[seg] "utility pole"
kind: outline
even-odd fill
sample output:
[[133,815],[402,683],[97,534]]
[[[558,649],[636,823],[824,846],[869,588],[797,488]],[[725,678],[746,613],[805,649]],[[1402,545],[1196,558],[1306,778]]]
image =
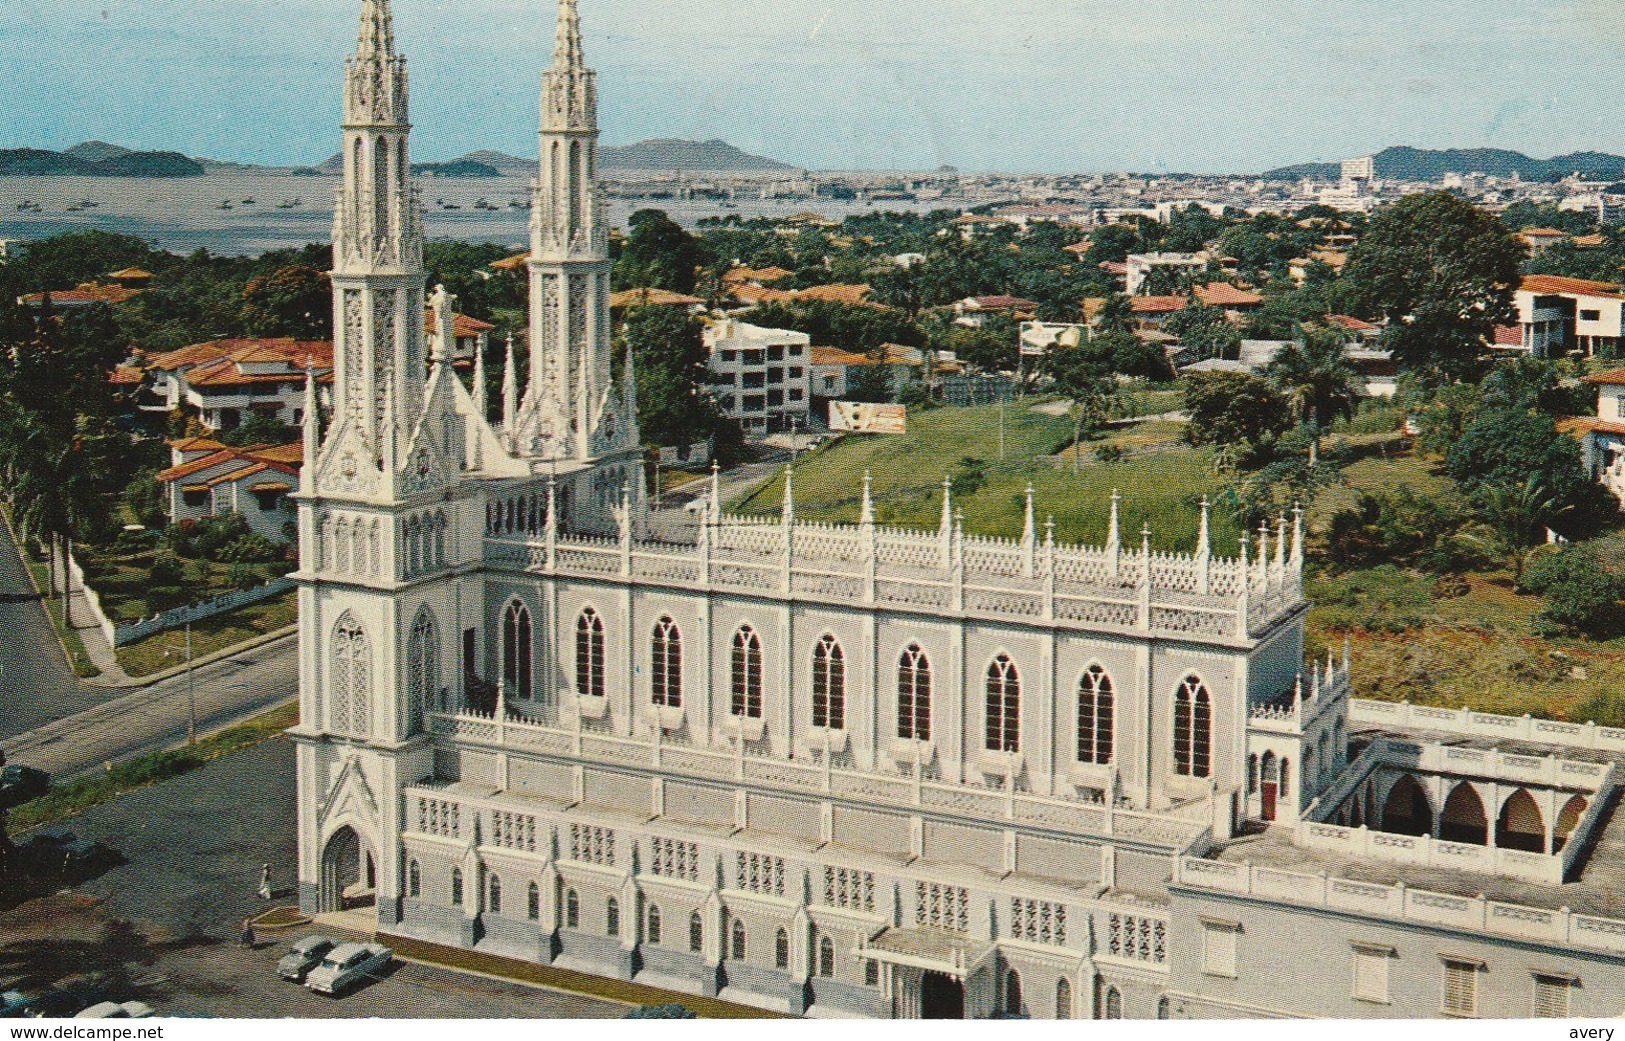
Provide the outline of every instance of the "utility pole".
[[999,435],[998,439],[999,449],[999,458],[1001,462],[1005,460],[1005,396],[1001,394],[999,401]]
[[197,722],[195,696],[191,623],[187,622],[185,628],[185,647],[166,647],[163,657],[168,658],[172,655],[184,651],[186,659],[186,683],[188,714],[187,741],[188,745],[195,745],[197,738]]

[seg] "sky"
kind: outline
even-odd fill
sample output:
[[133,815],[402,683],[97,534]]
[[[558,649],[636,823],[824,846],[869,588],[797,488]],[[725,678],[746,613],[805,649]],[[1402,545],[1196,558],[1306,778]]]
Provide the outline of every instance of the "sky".
[[[1000,0],[579,0],[588,59],[599,73],[601,139],[615,145],[652,137],[720,138],[752,153],[815,169],[927,169],[942,165],[1011,172],[1256,171],[1292,162],[1357,157],[1391,145],[1511,148],[1539,158],[1581,150],[1625,153],[1625,112],[1616,86],[1625,79],[1625,2],[1605,0]],[[3,0],[0,20],[0,147],[63,148],[88,138],[225,160],[276,165],[319,162],[338,150],[339,68],[353,44],[360,0]],[[393,0],[398,45],[410,60],[415,158],[433,162],[487,147],[523,156],[535,153],[539,71],[549,61],[555,12],[551,0]]]

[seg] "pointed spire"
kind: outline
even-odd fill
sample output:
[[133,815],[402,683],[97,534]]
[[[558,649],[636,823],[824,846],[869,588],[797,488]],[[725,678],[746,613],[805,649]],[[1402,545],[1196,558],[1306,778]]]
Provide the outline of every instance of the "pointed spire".
[[1269,527],[1267,521],[1260,521],[1257,563],[1258,568],[1262,571],[1266,570],[1269,557]]
[[863,479],[863,495],[859,524],[872,526],[875,522],[871,488],[871,474],[866,470]]
[[1120,496],[1118,490],[1114,488],[1111,497],[1109,525],[1107,540],[1108,551],[1120,546],[1119,506]]
[[1277,571],[1283,571],[1285,566],[1287,537],[1287,527],[1285,515],[1281,514],[1278,519],[1278,523],[1276,531],[1275,556],[1275,567]]
[[1045,535],[1044,544],[1048,550],[1052,551],[1055,544],[1054,539],[1055,521],[1052,514],[1047,516],[1045,524]]
[[557,15],[553,68],[558,71],[579,71],[585,69],[585,63],[579,17],[575,0],[560,0]]
[[1205,557],[1211,555],[1210,534],[1210,502],[1208,496],[1204,495],[1201,501],[1199,527],[1196,552],[1200,556]]
[[431,340],[429,358],[432,363],[439,363],[451,357],[455,353],[454,298],[446,290],[443,284],[439,284],[431,296],[430,305],[434,311],[433,317],[435,333]]
[[1142,554],[1148,563],[1150,557],[1149,538],[1150,532],[1149,523],[1142,524]]
[[476,348],[474,362],[472,395],[476,414],[482,422],[488,421],[487,408],[487,395],[484,352],[483,348]]
[[1034,506],[1034,490],[1032,484],[1028,482],[1025,492],[1025,510],[1022,540],[1024,545],[1034,544],[1036,540],[1036,530]]
[[313,357],[306,356],[306,380],[304,392],[302,427],[303,451],[303,488],[308,491],[314,491],[316,458],[320,434],[320,419]]
[[943,497],[941,515],[938,533],[946,535],[951,532],[953,519],[952,496],[952,481],[950,476],[945,476],[943,480]]
[[1300,567],[1303,559],[1303,509],[1300,503],[1294,503],[1293,510],[1292,542],[1290,554],[1290,560],[1295,569]]
[[356,51],[356,58],[369,59],[380,57],[392,57],[394,53],[394,42],[392,28],[392,19],[388,0],[364,0],[362,8]]
[[711,474],[709,492],[706,511],[707,515],[707,523],[714,526],[720,523],[721,514],[720,491],[720,470],[718,462],[714,458],[711,467]]
[[517,388],[514,343],[513,337],[510,333],[507,338],[507,351],[504,365],[503,384],[503,430],[512,441],[515,434],[515,426],[517,407]]
[[781,511],[781,521],[787,527],[794,523],[793,467],[787,463],[785,467],[783,497]]
[[1344,675],[1348,675],[1350,668],[1350,638],[1346,632],[1343,639],[1342,658],[1342,667]]

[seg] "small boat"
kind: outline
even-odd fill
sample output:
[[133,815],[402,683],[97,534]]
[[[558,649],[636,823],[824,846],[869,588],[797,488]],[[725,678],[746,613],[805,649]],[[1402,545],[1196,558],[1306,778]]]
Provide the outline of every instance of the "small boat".
[[241,200],[242,205],[255,205],[258,201],[252,197],[248,197]]
[[278,204],[278,208],[285,210],[293,209],[300,205],[303,200],[300,198],[290,199],[286,199]]
[[459,210],[462,208],[459,204],[451,203],[443,203],[442,205],[443,209],[450,210]]
[[218,209],[228,211],[234,208],[232,204],[228,199],[219,204]]
[[67,206],[65,212],[72,213],[81,212],[83,208],[77,204]]
[[79,201],[79,205],[83,208],[94,208],[99,207],[99,203],[95,201],[87,199]]

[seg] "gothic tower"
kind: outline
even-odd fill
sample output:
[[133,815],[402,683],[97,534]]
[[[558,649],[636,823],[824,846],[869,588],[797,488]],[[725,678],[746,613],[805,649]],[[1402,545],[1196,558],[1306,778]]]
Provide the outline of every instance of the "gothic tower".
[[597,129],[595,73],[586,66],[575,0],[560,0],[552,66],[543,74],[540,129],[539,175],[533,186],[530,261],[530,372],[515,431],[511,432],[515,453],[551,460],[589,462],[637,441],[630,437],[630,404],[612,388],[608,299],[611,266],[603,202],[596,188]]

